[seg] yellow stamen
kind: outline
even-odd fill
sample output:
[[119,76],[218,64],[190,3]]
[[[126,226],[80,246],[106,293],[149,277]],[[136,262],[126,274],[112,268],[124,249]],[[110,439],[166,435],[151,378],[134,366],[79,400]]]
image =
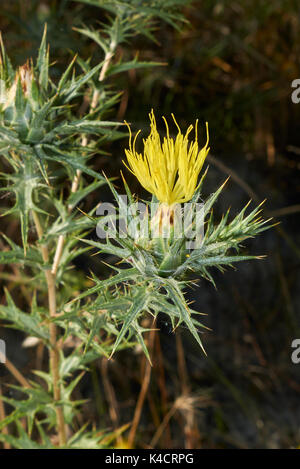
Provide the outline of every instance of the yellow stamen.
[[136,135],[132,143],[132,133],[128,124],[130,136],[129,141],[129,150],[125,150],[128,165],[124,162],[125,166],[135,175],[145,189],[156,196],[159,201],[171,205],[186,202],[190,200],[197,189],[198,177],[204,163],[206,157],[209,151],[208,144],[209,140],[208,125],[206,122],[206,128],[207,138],[205,146],[199,151],[198,140],[198,120],[196,120],[195,129],[195,141],[189,142],[188,137],[194,126],[189,126],[184,136],[173,114],[172,115],[173,120],[178,130],[178,133],[175,139],[170,137],[168,124],[164,116],[163,118],[166,128],[166,135],[162,142],[156,126],[156,122],[153,109],[149,115],[150,121],[150,133],[148,137],[143,140],[144,146],[144,150],[143,155],[137,152],[135,148],[136,140],[140,130]]

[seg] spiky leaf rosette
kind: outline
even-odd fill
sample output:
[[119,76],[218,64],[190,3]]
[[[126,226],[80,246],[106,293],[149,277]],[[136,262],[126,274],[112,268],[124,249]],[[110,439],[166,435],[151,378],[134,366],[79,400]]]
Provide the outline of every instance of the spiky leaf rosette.
[[[98,308],[101,303],[103,287],[109,287],[118,290],[118,285],[125,284],[128,291],[136,292],[131,297],[124,317],[124,304],[122,304],[122,326],[113,351],[116,349],[127,333],[129,338],[134,334],[142,341],[142,332],[139,322],[144,312],[148,311],[155,316],[161,311],[169,316],[175,329],[181,322],[186,325],[203,350],[202,342],[199,336],[199,328],[206,327],[191,315],[200,314],[190,308],[185,299],[184,289],[198,276],[209,280],[215,285],[211,269],[214,267],[222,271],[237,262],[260,258],[260,256],[240,255],[242,241],[255,236],[271,226],[259,217],[260,205],[246,215],[247,204],[238,215],[228,222],[229,212],[216,224],[213,220],[212,209],[225,184],[223,184],[201,204],[202,237],[198,238],[199,220],[194,215],[194,205],[201,199],[201,191],[205,176],[205,172],[188,207],[186,215],[190,221],[189,230],[176,230],[174,212],[174,207],[168,207],[158,202],[154,196],[151,202],[145,201],[145,209],[142,216],[136,209],[137,203],[124,180],[127,200],[118,194],[113,185],[109,183],[117,204],[118,209],[116,213],[109,216],[101,217],[97,222],[98,233],[105,233],[105,238],[100,242],[85,240],[86,243],[99,249],[99,252],[115,256],[131,267],[122,269],[114,267],[118,273],[110,279],[103,281],[95,280],[96,286],[79,296],[77,301],[93,294],[98,295]],[[160,228],[154,230],[155,236],[151,238],[153,225]]]
[[[46,43],[46,27],[45,29],[36,64],[31,60],[14,70],[4,48],[2,40],[1,45],[0,74],[0,127],[1,137],[0,144],[1,152],[8,157],[14,151],[22,156],[25,152],[33,155],[44,164],[48,161],[55,160],[69,166],[75,171],[79,169],[101,179],[99,175],[86,167],[83,155],[87,153],[86,145],[80,150],[80,141],[75,138],[85,133],[104,135],[107,131],[107,127],[117,126],[117,122],[108,122],[99,119],[95,120],[95,113],[88,114],[81,119],[76,119],[72,116],[70,102],[82,93],[82,89],[100,69],[103,64],[101,63],[76,78],[72,72],[76,56],[55,85],[49,77],[49,50]],[[97,116],[101,115],[100,110],[97,106]]]
[[[9,190],[15,193],[15,205],[8,213],[16,212],[20,214],[23,243],[25,248],[27,244],[28,214],[30,210],[38,210],[34,202],[34,193],[44,185],[51,186],[55,167],[62,166],[64,171],[67,170],[71,179],[77,171],[83,172],[101,181],[103,177],[91,169],[87,164],[88,159],[93,154],[95,141],[108,135],[112,137],[117,123],[101,120],[101,106],[97,106],[94,113],[89,114],[78,120],[72,112],[72,101],[82,93],[84,87],[100,69],[103,64],[101,63],[76,78],[72,71],[76,56],[55,85],[49,77],[49,50],[46,43],[46,28],[45,28],[36,63],[30,60],[15,70],[12,66],[1,39],[0,68],[0,153],[12,167],[13,172],[6,171],[0,176],[9,182],[1,190]],[[82,135],[96,135],[96,139],[89,139],[89,145],[82,145]]]

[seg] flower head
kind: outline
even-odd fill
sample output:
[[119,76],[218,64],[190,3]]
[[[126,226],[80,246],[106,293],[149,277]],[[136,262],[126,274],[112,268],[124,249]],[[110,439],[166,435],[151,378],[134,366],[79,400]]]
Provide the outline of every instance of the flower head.
[[16,76],[16,81],[19,77],[23,92],[26,98],[29,95],[34,77],[33,69],[33,65],[32,64],[30,65],[28,60],[24,65],[20,67]]
[[195,128],[195,140],[189,143],[188,137],[193,128],[191,124],[184,135],[182,134],[173,114],[171,115],[178,130],[178,133],[175,139],[170,137],[168,125],[166,120],[163,116],[165,122],[167,135],[164,137],[162,142],[156,126],[156,122],[153,110],[149,115],[151,130],[149,136],[143,140],[144,146],[144,150],[143,155],[138,153],[135,148],[136,139],[139,132],[137,133],[132,144],[132,136],[130,131],[129,149],[125,150],[128,166],[124,163],[127,167],[137,178],[145,189],[156,196],[159,201],[170,205],[187,202],[191,199],[197,188],[198,177],[204,163],[206,157],[209,151],[208,144],[208,126],[206,122],[207,138],[205,146],[199,150],[197,130],[198,121],[196,121]]
[[28,60],[25,64],[19,67],[15,75],[14,81],[12,83],[6,84],[4,80],[1,78],[0,97],[0,105],[3,104],[2,111],[10,107],[14,107],[16,102],[17,97],[17,93],[18,83],[20,84],[24,98],[30,98],[32,91],[32,85],[34,78],[33,66]]

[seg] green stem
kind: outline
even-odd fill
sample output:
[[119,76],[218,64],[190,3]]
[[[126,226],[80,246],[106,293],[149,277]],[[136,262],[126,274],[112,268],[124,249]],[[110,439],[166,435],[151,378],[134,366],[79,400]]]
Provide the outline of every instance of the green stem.
[[[61,399],[60,379],[59,370],[59,350],[57,342],[57,329],[54,322],[49,322],[50,344],[50,349],[49,353],[50,359],[50,371],[53,383],[53,395],[55,403],[58,403]],[[56,276],[49,269],[45,271],[45,275],[48,289],[48,294],[49,314],[50,318],[56,317]],[[56,404],[55,408],[57,423],[57,429],[59,440],[59,445],[63,447],[66,443],[65,421],[62,407]],[[39,239],[42,239],[43,232],[37,213],[33,211],[33,217],[36,229]],[[43,259],[45,263],[49,263],[49,254],[47,246],[45,244],[41,244],[41,251]]]

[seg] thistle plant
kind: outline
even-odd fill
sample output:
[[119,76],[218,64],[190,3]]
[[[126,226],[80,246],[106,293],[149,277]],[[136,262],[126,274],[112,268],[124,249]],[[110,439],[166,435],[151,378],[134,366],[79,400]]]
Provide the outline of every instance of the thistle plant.
[[[197,123],[195,127],[195,140],[189,142],[189,136],[193,128],[192,124],[183,135],[173,115],[178,132],[176,138],[170,137],[169,127],[165,117],[166,135],[162,141],[157,129],[153,111],[149,114],[151,130],[148,137],[143,140],[143,154],[136,152],[136,142],[139,131],[132,144],[132,136],[130,131],[129,149],[124,150],[128,161],[123,163],[138,179],[143,187],[153,195],[151,201],[145,201],[142,211],[123,177],[126,194],[126,199],[118,194],[112,184],[108,181],[118,207],[118,213],[112,213],[97,221],[100,235],[105,241],[99,242],[84,240],[87,244],[99,248],[99,252],[114,255],[131,267],[125,268],[113,267],[118,273],[107,281],[96,281],[96,286],[76,298],[78,301],[95,293],[100,294],[105,285],[127,284],[126,298],[129,294],[131,303],[112,351],[114,352],[127,334],[137,336],[146,354],[150,358],[142,336],[144,332],[138,322],[146,310],[155,317],[162,311],[169,316],[174,329],[182,323],[186,325],[205,353],[198,330],[205,327],[199,320],[192,316],[198,313],[189,307],[185,297],[185,289],[198,277],[203,277],[215,284],[211,270],[213,266],[223,272],[226,266],[232,266],[235,262],[259,259],[260,256],[240,255],[241,242],[269,228],[268,221],[260,218],[261,204],[246,215],[248,204],[229,222],[229,210],[219,223],[214,223],[212,208],[225,185],[226,181],[203,203],[199,203],[207,169],[198,182],[200,172],[209,151],[208,144],[208,128],[207,124],[207,139],[203,148],[199,149]],[[183,208],[183,202],[190,202]],[[115,229],[119,220],[119,230]]]
[[[21,330],[48,351],[49,370],[35,370],[29,378],[14,374],[22,386],[13,386],[23,398],[2,397],[14,410],[0,422],[0,441],[15,447],[40,448],[100,448],[113,446],[117,435],[92,428],[86,423],[78,429],[74,424],[84,402],[72,398],[72,393],[93,362],[101,357],[110,358],[115,352],[140,345],[151,362],[144,335],[150,330],[141,323],[145,313],[155,317],[161,312],[169,315],[174,329],[183,322],[204,351],[198,330],[205,327],[196,317],[200,314],[190,308],[185,297],[185,290],[197,278],[202,277],[214,283],[211,267],[222,269],[238,261],[255,259],[259,256],[240,255],[241,243],[266,229],[269,225],[259,217],[260,206],[246,214],[246,207],[229,222],[229,211],[218,224],[213,219],[212,208],[223,188],[224,184],[202,204],[202,190],[206,173],[200,174],[208,152],[208,125],[206,142],[201,149],[198,142],[198,125],[196,121],[194,139],[191,140],[192,126],[183,134],[173,115],[173,120],[177,130],[176,138],[172,137],[165,117],[166,135],[161,141],[153,110],[150,115],[150,134],[144,141],[142,154],[136,150],[137,136],[132,140],[131,129],[125,164],[152,196],[151,200],[144,201],[142,214],[138,199],[131,192],[123,176],[126,197],[118,193],[111,180],[93,169],[92,157],[104,153],[103,144],[124,137],[126,125],[105,118],[112,113],[121,95],[105,82],[121,71],[155,66],[135,59],[126,62],[114,61],[117,48],[139,33],[155,39],[155,21],[157,17],[176,27],[184,19],[177,8],[186,1],[150,2],[79,0],[83,3],[99,6],[110,13],[107,22],[96,30],[85,27],[77,28],[77,32],[95,41],[102,52],[103,60],[92,68],[91,61],[75,56],[57,80],[52,80],[46,29],[43,36],[36,61],[29,59],[24,65],[14,68],[1,41],[0,84],[0,143],[2,192],[12,196],[2,215],[19,220],[20,236],[12,239],[3,233],[0,263],[17,267],[29,287],[20,303],[6,288],[6,305],[0,305],[0,318],[11,327]],[[102,280],[92,274],[93,287],[87,288],[83,274],[74,269],[74,260],[96,249],[97,253],[110,255],[113,274]],[[118,208],[114,213],[98,216],[101,205],[85,213],[75,208],[90,194],[108,183]],[[81,99],[88,100],[89,108],[82,116],[79,111]],[[93,242],[90,235],[96,229],[102,239]]]

